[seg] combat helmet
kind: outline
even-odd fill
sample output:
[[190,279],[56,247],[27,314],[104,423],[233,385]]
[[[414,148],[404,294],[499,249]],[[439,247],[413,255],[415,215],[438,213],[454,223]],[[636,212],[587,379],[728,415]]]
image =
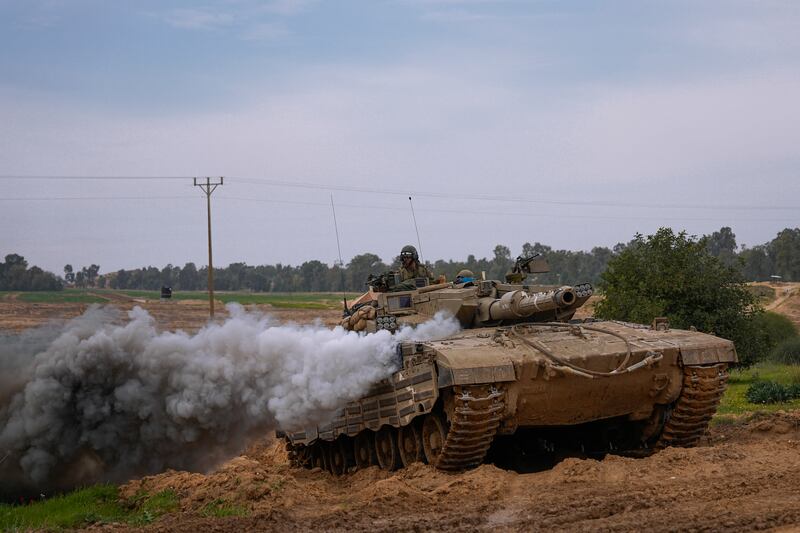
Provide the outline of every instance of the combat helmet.
[[419,259],[418,253],[416,249],[413,245],[407,245],[402,248],[400,255],[401,259],[404,259],[410,257],[416,261]]
[[458,284],[463,283],[474,281],[475,276],[471,270],[465,269],[461,269],[457,274],[454,281]]

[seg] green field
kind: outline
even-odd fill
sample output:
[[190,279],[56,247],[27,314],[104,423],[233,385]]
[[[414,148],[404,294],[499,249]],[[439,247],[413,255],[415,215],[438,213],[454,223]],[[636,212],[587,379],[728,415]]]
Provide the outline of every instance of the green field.
[[89,291],[81,289],[65,289],[61,291],[28,291],[24,292],[18,291],[0,291],[0,299],[14,299],[17,301],[29,303],[105,303],[107,300],[90,293]]
[[[236,302],[245,305],[269,305],[279,308],[314,309],[324,310],[331,309],[342,309],[342,293],[264,293],[242,292],[215,292],[215,299],[224,303]],[[160,300],[160,291],[136,290],[82,289],[66,289],[62,291],[33,291],[29,292],[11,291],[0,291],[0,300],[12,299],[20,302],[31,303],[113,303],[115,295],[122,295],[132,298],[152,300]],[[207,300],[208,294],[204,291],[175,291],[172,300]],[[360,294],[348,293],[348,299],[353,299]]]
[[[224,303],[236,302],[245,305],[257,304],[283,308],[316,309],[340,309],[342,305],[342,295],[335,293],[264,293],[242,292],[215,292],[215,299]],[[175,291],[171,298],[175,300],[207,300],[208,294],[204,291]],[[131,297],[157,300],[160,299],[160,291],[121,290],[117,292]],[[348,294],[348,298],[351,299],[358,296],[357,294]],[[94,291],[101,294],[105,291]]]
[[786,385],[800,383],[800,366],[773,364],[775,363],[762,363],[747,369],[735,369],[731,370],[727,389],[718,409],[717,418],[724,418],[728,415],[739,415],[762,411],[770,412],[781,410],[800,410],[800,398],[787,402],[768,404],[754,404],[747,401],[745,395],[749,386],[758,381],[773,381]]
[[84,527],[96,523],[124,523],[136,526],[146,525],[165,513],[177,510],[179,501],[175,491],[167,490],[154,494],[141,493],[128,500],[120,499],[117,486],[109,485],[96,485],[42,501],[23,505],[0,504],[0,531],[26,531],[32,529],[54,530]]

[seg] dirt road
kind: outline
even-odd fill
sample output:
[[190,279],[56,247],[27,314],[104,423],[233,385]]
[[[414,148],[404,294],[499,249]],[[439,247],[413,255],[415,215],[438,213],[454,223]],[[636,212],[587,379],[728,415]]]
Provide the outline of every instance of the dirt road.
[[766,284],[775,290],[776,296],[775,300],[765,306],[766,310],[782,314],[788,317],[800,328],[800,283],[785,283],[773,284]]

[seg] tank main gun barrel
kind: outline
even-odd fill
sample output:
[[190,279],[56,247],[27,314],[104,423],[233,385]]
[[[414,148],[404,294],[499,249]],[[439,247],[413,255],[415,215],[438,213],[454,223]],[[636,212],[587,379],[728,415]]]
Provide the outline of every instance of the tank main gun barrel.
[[564,286],[551,291],[529,294],[523,290],[517,290],[506,293],[482,309],[481,315],[481,321],[500,320],[511,320],[528,317],[537,313],[572,307],[580,300],[584,300],[593,293],[589,284],[576,287]]

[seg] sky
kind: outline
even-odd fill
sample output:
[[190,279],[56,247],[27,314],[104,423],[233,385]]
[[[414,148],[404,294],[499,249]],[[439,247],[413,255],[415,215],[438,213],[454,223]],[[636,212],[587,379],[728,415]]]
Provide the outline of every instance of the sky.
[[516,256],[525,242],[541,242],[558,249],[584,250],[629,241],[637,231],[646,235],[665,225],[700,236],[730,225],[740,244],[755,245],[770,241],[781,229],[800,225],[800,1],[557,1],[538,0],[225,0],[214,2],[71,0],[0,0],[0,254],[19,253],[32,263],[60,274],[64,264],[99,264],[102,272],[153,265],[207,264],[206,198],[191,178],[225,177],[212,196],[214,264],[298,264],[314,258],[332,264],[339,257],[331,201],[335,207],[343,260],[368,251],[390,261],[406,243],[421,244],[423,259],[489,257],[496,244],[508,245]]

